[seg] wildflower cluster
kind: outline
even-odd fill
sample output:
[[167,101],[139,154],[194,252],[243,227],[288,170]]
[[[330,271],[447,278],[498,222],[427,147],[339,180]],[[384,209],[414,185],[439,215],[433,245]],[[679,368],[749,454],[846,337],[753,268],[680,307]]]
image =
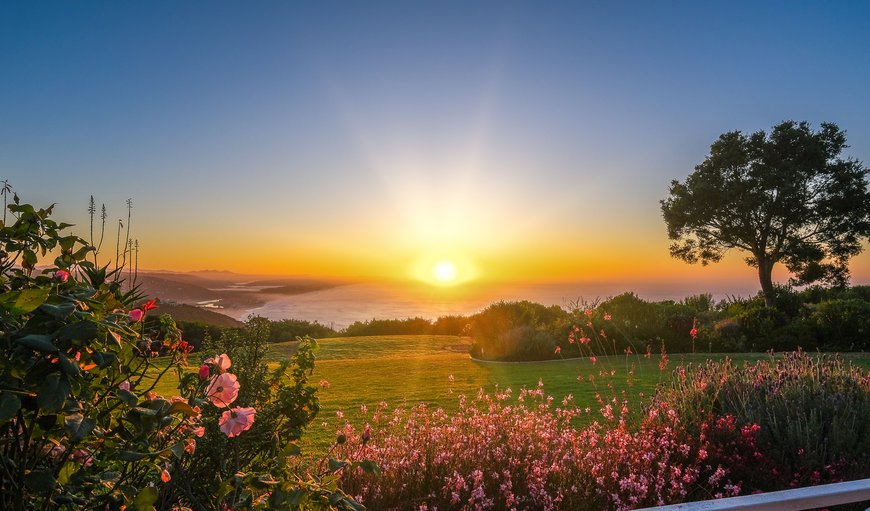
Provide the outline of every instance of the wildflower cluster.
[[345,456],[375,461],[382,472],[380,478],[367,475],[361,470],[346,472],[342,483],[346,491],[371,508],[460,509],[626,509],[677,502],[708,495],[729,496],[739,494],[741,486],[730,478],[728,467],[708,460],[708,453],[718,451],[711,439],[727,439],[741,445],[747,441],[739,431],[711,423],[707,428],[717,433],[687,434],[676,411],[663,401],[648,409],[639,424],[633,424],[629,403],[620,400],[602,401],[598,413],[575,406],[569,397],[558,407],[540,385],[534,389],[522,389],[514,399],[510,389],[489,394],[481,392],[472,400],[461,395],[455,414],[421,405],[408,410],[393,409],[383,403],[369,416],[364,416],[365,426],[360,429],[347,422],[338,432]]

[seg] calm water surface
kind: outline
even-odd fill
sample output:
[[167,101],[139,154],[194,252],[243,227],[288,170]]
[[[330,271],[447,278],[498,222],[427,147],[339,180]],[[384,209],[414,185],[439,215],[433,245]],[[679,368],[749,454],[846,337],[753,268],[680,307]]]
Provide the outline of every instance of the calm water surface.
[[[519,284],[492,284],[451,288],[441,288],[418,284],[365,283],[348,285],[298,295],[278,297],[265,305],[238,315],[239,320],[250,314],[256,314],[273,320],[288,319],[300,319],[319,322],[337,329],[343,328],[354,322],[375,319],[401,319],[411,317],[420,317],[432,320],[440,316],[472,314],[497,301],[529,300],[547,305],[567,306],[579,300],[593,301],[597,298],[603,299],[631,290],[646,300],[678,300],[701,291],[686,284],[675,285],[665,284],[628,285],[597,283]],[[756,287],[750,282],[709,287],[703,291],[713,293],[715,299],[733,295],[748,296],[756,294]]]

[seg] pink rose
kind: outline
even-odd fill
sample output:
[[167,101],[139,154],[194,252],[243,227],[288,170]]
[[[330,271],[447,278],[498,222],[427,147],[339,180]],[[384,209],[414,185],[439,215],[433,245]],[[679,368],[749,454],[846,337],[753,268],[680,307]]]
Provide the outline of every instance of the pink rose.
[[54,278],[58,281],[62,283],[66,283],[68,280],[70,275],[68,271],[64,270],[57,270],[54,275]]
[[208,365],[204,364],[199,368],[199,370],[198,374],[200,379],[203,380],[207,379],[210,375],[210,370]]
[[118,386],[119,389],[124,390],[129,392],[130,390],[131,385],[129,381],[125,380],[126,381],[121,382]]
[[229,437],[233,437],[237,436],[242,432],[248,430],[254,422],[256,410],[250,407],[247,408],[237,407],[224,412],[219,420],[219,426],[221,431]]
[[231,361],[227,354],[225,353],[218,356],[209,358],[204,361],[204,364],[213,365],[217,367],[219,373],[224,373],[231,365]]
[[139,309],[133,309],[128,313],[128,317],[130,321],[135,323],[140,322],[143,318],[145,314],[143,310]]
[[206,390],[206,397],[216,406],[220,408],[228,407],[238,396],[240,386],[235,375],[229,373],[225,373],[214,377]]

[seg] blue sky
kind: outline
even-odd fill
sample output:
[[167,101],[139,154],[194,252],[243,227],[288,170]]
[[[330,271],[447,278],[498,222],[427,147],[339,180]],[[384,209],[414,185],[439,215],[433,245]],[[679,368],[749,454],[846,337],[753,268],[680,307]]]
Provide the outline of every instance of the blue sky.
[[[850,156],[870,162],[870,2],[194,2],[5,2],[0,5],[0,178],[9,179],[25,200],[40,204],[59,202],[59,214],[83,224],[89,194],[108,205],[111,217],[122,217],[124,198],[134,197],[134,236],[142,240],[145,266],[184,269],[216,267],[286,273],[382,275],[441,256],[465,260],[482,275],[488,267],[533,279],[548,274],[603,278],[615,273],[666,274],[690,268],[668,258],[666,233],[657,206],[672,178],[683,179],[702,158],[722,131],[767,129],[784,119],[837,122],[848,133]],[[855,274],[870,278],[870,262],[862,255]],[[747,271],[737,257],[729,271]],[[708,269],[691,277],[717,275]]]

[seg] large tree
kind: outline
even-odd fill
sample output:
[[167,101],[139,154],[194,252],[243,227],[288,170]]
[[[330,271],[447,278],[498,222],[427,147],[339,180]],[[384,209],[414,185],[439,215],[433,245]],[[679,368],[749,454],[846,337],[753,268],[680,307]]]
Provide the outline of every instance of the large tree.
[[688,262],[706,264],[719,261],[730,248],[740,249],[748,253],[747,263],[756,268],[767,306],[774,304],[773,266],[781,261],[793,275],[791,283],[798,285],[821,281],[833,285],[845,285],[849,279],[848,260],[862,251],[862,243],[870,234],[870,194],[867,189],[867,169],[856,159],[840,156],[847,146],[845,133],[832,123],[823,123],[817,133],[805,122],[786,121],[772,128],[769,134],[762,131],[747,135],[737,131],[722,134],[711,146],[709,155],[684,182],[672,181],[669,197],[661,201],[661,208],[672,244],[669,250],[672,256]]

